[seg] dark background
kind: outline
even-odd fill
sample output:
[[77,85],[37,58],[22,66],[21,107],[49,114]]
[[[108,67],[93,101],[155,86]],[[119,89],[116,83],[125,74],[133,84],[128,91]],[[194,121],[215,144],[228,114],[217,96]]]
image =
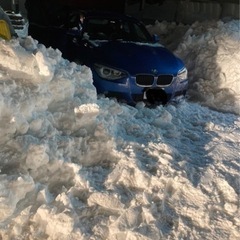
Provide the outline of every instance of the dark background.
[[215,19],[224,19],[228,18],[239,19],[239,0],[0,0],[0,4],[4,10],[11,10],[20,11],[23,16],[27,18],[27,11],[25,7],[25,1],[29,1],[33,7],[30,8],[28,12],[32,16],[41,14],[42,11],[47,16],[51,12],[61,11],[63,7],[88,9],[94,9],[109,10],[119,12],[123,12],[136,17],[144,21],[152,21],[157,20],[164,21],[162,20],[186,23],[191,23],[195,21],[201,21]]

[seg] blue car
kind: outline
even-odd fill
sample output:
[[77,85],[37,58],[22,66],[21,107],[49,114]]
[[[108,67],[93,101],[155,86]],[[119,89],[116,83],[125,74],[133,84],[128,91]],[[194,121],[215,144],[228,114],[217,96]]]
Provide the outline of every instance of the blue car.
[[161,104],[165,104],[171,101],[177,100],[185,95],[188,87],[187,70],[182,61],[162,45],[158,43],[156,36],[151,36],[143,24],[138,20],[132,17],[121,14],[91,11],[85,13],[85,18],[81,29],[77,28],[73,28],[67,31],[65,37],[60,38],[62,42],[63,48],[59,47],[68,60],[75,61],[90,67],[93,75],[93,82],[96,88],[98,94],[103,94],[108,97],[112,97],[131,105],[135,105],[138,102],[143,101],[150,105]]

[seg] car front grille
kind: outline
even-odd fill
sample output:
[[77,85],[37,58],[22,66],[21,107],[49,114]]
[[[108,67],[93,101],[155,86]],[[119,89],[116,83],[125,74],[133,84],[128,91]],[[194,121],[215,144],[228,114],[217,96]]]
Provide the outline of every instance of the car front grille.
[[154,75],[146,74],[140,74],[136,75],[136,84],[139,86],[146,87],[150,87],[154,85],[154,84],[159,87],[165,87],[171,85],[172,82],[174,78],[173,75],[158,75],[156,78]]
[[137,85],[146,87],[148,86],[152,86],[154,82],[154,76],[152,75],[136,75],[136,83]]
[[171,84],[173,80],[173,75],[159,75],[157,79],[157,86],[167,86]]

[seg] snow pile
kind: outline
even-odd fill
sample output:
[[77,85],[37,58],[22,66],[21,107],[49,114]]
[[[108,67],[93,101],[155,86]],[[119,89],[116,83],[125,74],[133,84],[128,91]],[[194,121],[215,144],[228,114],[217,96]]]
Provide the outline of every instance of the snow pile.
[[190,89],[188,93],[191,100],[200,102],[206,106],[222,111],[240,114],[240,70],[239,66],[240,56],[240,20],[234,20],[226,23],[221,21],[203,22],[197,22],[191,25],[187,30],[188,27],[180,24],[163,22],[159,23],[157,20],[154,26],[148,26],[150,33],[155,33],[161,36],[161,41],[169,48],[176,51],[174,52],[183,59],[189,71]]
[[240,40],[239,27],[240,21],[236,20],[227,23],[217,22],[202,24],[197,23],[192,25],[186,34],[183,43],[178,47],[177,52],[186,61],[190,74],[190,87],[191,89],[189,93],[191,99],[199,101],[208,106],[220,110],[240,114],[240,69],[238,65],[240,58]]
[[154,25],[147,25],[146,27],[150,34],[158,34],[156,35],[160,36],[160,42],[165,46],[172,51],[174,51],[178,46],[182,40],[185,34],[189,28],[191,26],[187,25],[181,24],[176,24],[176,22],[170,22],[164,21],[160,22],[157,20],[156,20]]
[[[91,71],[86,66],[80,66],[62,59],[60,51],[44,47],[30,37],[7,42],[0,39],[0,239],[47,239],[51,240],[82,239],[139,239],[229,239],[234,240],[240,238],[239,201],[240,178],[239,174],[240,120],[238,115],[213,111],[190,101],[184,101],[177,105],[159,106],[154,109],[146,108],[142,102],[134,108],[106,98],[97,98],[96,91],[92,83]],[[179,46],[178,53],[184,57],[189,56],[198,68],[190,69],[191,79],[191,92],[195,91],[194,72],[199,75],[201,66],[205,72],[205,65],[198,66],[199,57],[193,58],[193,44],[200,52],[202,44],[209,46],[201,38],[205,39],[206,33],[204,30],[193,42],[193,34]],[[225,88],[231,89],[238,80],[238,75],[226,75]],[[224,57],[223,65],[210,62],[213,71],[208,74],[218,74],[219,67],[225,69],[226,62]],[[227,57],[230,49],[220,45],[224,42],[218,41],[221,56]],[[218,22],[219,30],[212,31],[216,39],[222,36],[222,30],[229,32]],[[238,63],[239,55],[232,54],[233,65]],[[202,98],[207,100],[208,91],[201,91]],[[213,50],[213,55],[218,57],[218,51]],[[199,85],[205,86],[199,78]],[[211,94],[218,92],[213,88]],[[214,105],[221,110],[222,106]]]

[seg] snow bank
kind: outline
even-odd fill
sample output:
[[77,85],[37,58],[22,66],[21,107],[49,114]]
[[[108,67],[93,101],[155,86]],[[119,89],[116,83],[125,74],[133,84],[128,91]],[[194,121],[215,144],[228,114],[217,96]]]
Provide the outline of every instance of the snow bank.
[[221,111],[230,112],[240,114],[240,70],[239,66],[240,56],[240,38],[239,29],[240,21],[236,20],[225,23],[221,21],[202,22],[202,23],[197,22],[189,27],[180,24],[163,22],[157,22],[152,26],[148,26],[149,32],[159,34],[164,44],[169,48],[175,51],[176,55],[180,56],[184,61],[189,71],[190,89],[188,93],[190,98],[190,100],[200,102],[204,105]]
[[[239,204],[240,168],[239,160],[240,118],[236,115],[214,111],[190,101],[184,101],[177,105],[159,106],[154,109],[146,108],[142,102],[134,108],[106,98],[97,98],[96,91],[92,83],[91,71],[86,66],[80,66],[63,59],[59,51],[40,45],[30,37],[6,42],[0,39],[0,238],[5,240],[16,239],[47,239],[51,240],[82,239],[139,239],[229,239],[234,240],[240,238]],[[189,35],[189,50],[186,40],[181,44],[178,51],[193,60],[193,36]],[[190,68],[191,83],[191,92],[195,91],[194,70]],[[229,48],[219,46],[225,58],[229,53]],[[229,89],[234,85],[234,78],[227,79]],[[214,74],[219,67],[211,62]],[[223,25],[218,23],[219,28],[223,29]],[[204,100],[206,92],[202,92]],[[202,64],[203,72],[206,65]],[[212,95],[217,91],[213,88]]]
[[192,25],[185,35],[183,42],[179,46],[176,52],[178,54],[184,59],[189,69],[190,81],[190,89],[189,94],[192,100],[201,102],[205,105],[220,110],[240,114],[240,69],[238,65],[240,58],[240,40],[239,27],[240,21],[237,20],[226,23],[220,22],[216,22],[201,24],[197,23]]

